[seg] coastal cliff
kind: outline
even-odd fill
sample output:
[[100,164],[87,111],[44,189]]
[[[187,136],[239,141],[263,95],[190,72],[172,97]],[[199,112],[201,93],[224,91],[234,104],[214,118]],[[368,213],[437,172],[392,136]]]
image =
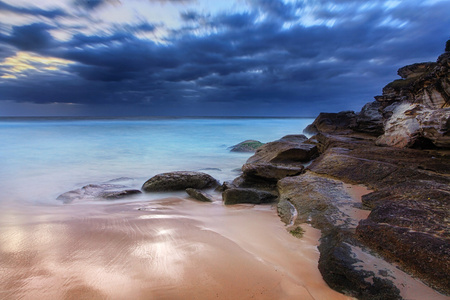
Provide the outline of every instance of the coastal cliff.
[[[245,201],[247,190],[261,191],[278,195],[278,211],[281,218],[291,228],[307,223],[322,231],[319,268],[326,282],[334,289],[362,299],[405,299],[405,284],[399,281],[398,269],[419,278],[441,293],[450,294],[450,49],[446,50],[435,63],[424,63],[403,67],[397,72],[402,78],[387,85],[383,90],[383,95],[375,97],[376,101],[366,104],[360,112],[321,113],[312,124],[305,129],[305,133],[313,136],[309,139],[305,136],[289,136],[261,146],[242,168],[243,174],[231,183],[225,183],[222,187],[225,196],[232,189],[236,199],[242,191],[241,199]],[[347,188],[361,185],[371,190],[362,197],[362,202],[354,202]]]

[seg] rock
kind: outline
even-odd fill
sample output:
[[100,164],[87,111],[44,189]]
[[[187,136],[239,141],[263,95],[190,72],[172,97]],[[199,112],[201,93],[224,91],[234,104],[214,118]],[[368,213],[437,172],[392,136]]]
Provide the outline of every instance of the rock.
[[280,180],[277,185],[279,196],[279,201],[278,206],[284,211],[284,215],[286,214],[284,202],[289,202],[294,206],[298,213],[296,223],[299,224],[307,222],[312,224],[316,228],[327,231],[337,227],[339,228],[354,229],[358,225],[359,219],[355,219],[352,214],[353,211],[357,211],[356,204],[352,197],[351,197],[341,181],[329,178],[310,172],[304,174],[299,176],[289,177]]
[[187,188],[186,191],[189,196],[193,198],[202,202],[211,202],[213,201],[213,197],[210,195],[200,190],[191,188]]
[[321,254],[318,267],[324,279],[330,287],[338,291],[348,294],[359,299],[381,300],[390,299],[394,300],[399,299],[403,299],[398,288],[393,283],[390,274],[390,265],[384,266],[385,262],[370,254],[358,245],[353,245],[356,241],[342,233],[334,231],[325,235],[321,238],[321,242],[318,248]]
[[238,187],[233,184],[234,183],[227,181],[225,181],[221,184],[223,185],[216,186],[218,187],[214,190],[217,192],[222,192],[230,188],[233,188]]
[[417,120],[419,124],[420,128],[419,135],[425,139],[429,140],[436,146],[442,148],[450,148],[450,108],[442,108],[444,109],[430,110],[423,110],[422,113],[417,116]]
[[298,163],[305,162],[309,161],[317,155],[317,149],[316,145],[293,142],[285,140],[280,140],[272,142],[266,144],[257,150],[256,153],[247,160],[247,164],[262,163]]
[[436,67],[437,63],[416,63],[414,64],[405,66],[399,69],[397,73],[400,77],[404,79],[408,79],[420,76],[426,73],[429,73],[432,69]]
[[[377,190],[362,197],[365,206],[373,209],[368,219],[360,222],[356,229],[358,239],[384,257],[397,262],[405,269],[425,280],[442,291],[449,293],[449,282],[441,278],[450,278],[449,266],[443,262],[450,261],[448,247],[442,246],[450,244],[450,227],[448,222],[450,207],[450,156],[444,151],[421,150],[405,148],[377,147],[372,139],[365,140],[355,139],[350,135],[344,136],[317,135],[318,142],[326,146],[323,154],[308,167],[311,171],[328,176],[332,176],[348,182],[363,184]],[[296,183],[286,184],[296,179],[296,177],[286,178],[279,181],[280,193],[280,204],[288,196],[299,212],[299,221],[309,217],[313,225],[326,230],[339,229],[329,216],[335,214],[336,204],[324,203],[324,196],[335,188],[324,186],[324,180],[312,180],[311,173],[309,171],[297,177],[307,177]],[[337,195],[335,199],[341,199],[343,195]],[[302,204],[294,203],[302,198]],[[309,198],[317,200],[313,202],[308,202]],[[423,254],[417,254],[423,249]],[[317,195],[317,190],[322,191]],[[286,188],[289,192],[283,192]]]
[[361,111],[357,116],[356,121],[357,125],[354,129],[357,131],[376,135],[377,136],[384,133],[383,121],[383,117],[380,111],[381,106],[379,102],[373,101],[375,102],[368,103],[363,107]]
[[175,191],[184,190],[188,188],[201,189],[213,188],[218,185],[218,181],[211,176],[205,173],[200,172],[178,171],[176,172],[172,172],[155,175],[143,184],[142,190],[146,192],[158,192]]
[[421,180],[425,180],[437,182],[445,184],[450,181],[447,179],[450,174],[450,156],[443,155],[438,151],[423,151],[415,149],[386,147],[380,147],[376,146],[373,140],[368,139],[366,140],[354,139],[350,136],[330,136],[318,135],[317,137],[322,144],[326,145],[324,153],[311,164],[308,169],[314,172],[339,178],[347,182],[362,184],[374,189],[380,189],[406,181]]
[[302,173],[305,167],[301,165],[284,165],[280,164],[260,163],[245,163],[242,168],[243,173],[248,177],[256,177],[276,181],[285,177],[298,175]]
[[260,190],[249,188],[231,188],[224,191],[222,195],[224,204],[228,205],[244,203],[257,204],[269,203],[275,201],[277,197],[276,194]]
[[305,135],[301,134],[299,135],[287,135],[276,141],[281,141],[297,143],[302,143],[308,140],[308,139]]
[[120,199],[141,193],[141,191],[132,189],[123,189],[127,186],[112,184],[90,184],[78,189],[74,190],[64,193],[57,197],[57,200],[61,200],[65,203],[69,203],[76,200],[85,200],[99,198],[105,199],[109,200]]
[[[450,148],[450,108],[433,110],[429,109],[422,105],[416,104],[401,103],[397,105],[393,111],[393,115],[389,118],[385,125],[385,133],[377,139],[377,144],[383,146],[406,147],[420,147],[433,145],[439,147],[446,148]],[[430,142],[424,144],[426,141]]]
[[249,158],[242,168],[243,175],[239,177],[233,182],[234,186],[244,188],[259,188],[267,191],[274,190],[276,186],[276,181],[287,176],[294,176],[302,173],[304,169],[303,162],[307,162],[318,155],[317,145],[304,143],[309,139],[303,135],[288,135],[276,141],[264,145],[258,149],[254,155]]
[[307,171],[304,175],[285,178],[278,182],[279,199],[278,212],[286,223],[291,220],[289,203],[295,207],[298,213],[294,224],[309,223],[322,231],[319,249],[320,253],[319,268],[325,281],[333,288],[342,292],[347,292],[351,291],[351,295],[363,299],[400,299],[399,291],[388,279],[373,271],[381,264],[377,261],[374,265],[374,257],[367,261],[367,268],[361,268],[362,261],[358,258],[362,255],[369,256],[367,252],[350,234],[354,231],[359,221],[355,206],[357,202],[351,197],[341,181],[321,176]]
[[265,144],[255,140],[247,140],[231,147],[230,151],[235,152],[254,152],[263,145]]
[[423,106],[404,103],[396,106],[391,117],[388,120],[385,126],[385,133],[377,139],[377,145],[385,146],[404,147],[411,147],[419,137],[420,126],[417,120],[417,115],[419,110],[423,109]]
[[338,133],[336,132],[346,133],[357,125],[356,120],[356,114],[352,111],[344,111],[337,113],[320,113],[313,123],[309,125],[305,128],[304,133],[310,134],[325,133]]

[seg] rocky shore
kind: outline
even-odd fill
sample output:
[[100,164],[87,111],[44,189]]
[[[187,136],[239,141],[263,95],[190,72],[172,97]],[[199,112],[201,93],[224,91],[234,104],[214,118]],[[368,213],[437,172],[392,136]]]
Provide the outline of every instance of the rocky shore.
[[[360,112],[321,113],[313,123],[305,129],[305,134],[314,135],[310,138],[301,135],[285,137],[277,141],[261,146],[242,168],[243,173],[231,183],[223,183],[225,202],[231,193],[244,202],[258,203],[258,193],[269,193],[278,195],[277,204],[280,217],[287,224],[294,226],[308,223],[322,231],[319,268],[326,282],[334,289],[362,299],[401,299],[405,297],[395,271],[400,269],[422,280],[441,293],[450,295],[450,71],[450,52],[446,51],[435,63],[421,63],[401,68],[398,73],[403,78],[387,85],[383,90],[383,95],[375,97],[376,101],[365,105]],[[345,184],[362,185],[373,191],[362,197],[361,203],[353,202],[346,188]],[[264,203],[266,198],[260,197],[260,203]],[[255,196],[250,197],[250,190]],[[368,217],[362,210],[367,210]]]
[[[434,63],[421,63],[401,68],[397,73],[403,78],[386,85],[381,96],[375,96],[376,101],[366,104],[360,112],[321,113],[305,130],[304,134],[290,135],[266,144],[251,140],[233,146],[232,151],[256,151],[242,167],[242,174],[231,182],[219,183],[207,174],[199,172],[175,172],[156,175],[141,186],[143,192],[160,192],[186,190],[190,197],[205,202],[212,202],[214,197],[201,190],[216,188],[226,205],[245,203],[257,204],[276,203],[280,218],[294,234],[301,237],[302,227],[308,224],[321,230],[319,269],[326,283],[335,290],[360,299],[412,299],[445,299],[450,291],[450,48]],[[140,194],[140,190],[131,190],[119,185],[106,184],[87,186],[61,195],[58,199],[66,203],[86,197],[98,197],[110,200]],[[426,283],[424,295],[416,286],[423,284],[417,278]],[[355,190],[363,190],[363,197],[354,197]]]

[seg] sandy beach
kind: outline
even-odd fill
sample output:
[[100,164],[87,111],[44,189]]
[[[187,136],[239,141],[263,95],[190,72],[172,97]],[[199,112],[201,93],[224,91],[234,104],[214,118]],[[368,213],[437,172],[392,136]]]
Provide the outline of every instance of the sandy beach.
[[319,254],[317,248],[320,232],[305,225],[305,235],[301,240],[289,235],[272,206],[261,206],[239,205],[225,208],[220,201],[209,203],[199,203],[188,199],[168,198],[150,202],[116,203],[92,203],[61,206],[44,206],[21,212],[19,208],[10,208],[16,212],[4,214],[0,234],[0,299],[203,299],[350,299],[330,289],[323,280],[317,268]]

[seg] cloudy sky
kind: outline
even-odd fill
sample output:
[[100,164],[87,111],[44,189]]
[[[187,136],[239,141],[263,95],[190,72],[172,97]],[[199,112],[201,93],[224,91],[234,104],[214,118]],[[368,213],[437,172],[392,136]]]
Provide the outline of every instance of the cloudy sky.
[[416,62],[435,61],[444,50],[446,40],[450,38],[450,0],[171,0],[0,0],[0,116],[72,115],[103,116],[127,115],[234,116],[313,116],[322,111],[359,110],[363,104],[372,100],[388,82],[398,78],[396,72],[399,67]]

